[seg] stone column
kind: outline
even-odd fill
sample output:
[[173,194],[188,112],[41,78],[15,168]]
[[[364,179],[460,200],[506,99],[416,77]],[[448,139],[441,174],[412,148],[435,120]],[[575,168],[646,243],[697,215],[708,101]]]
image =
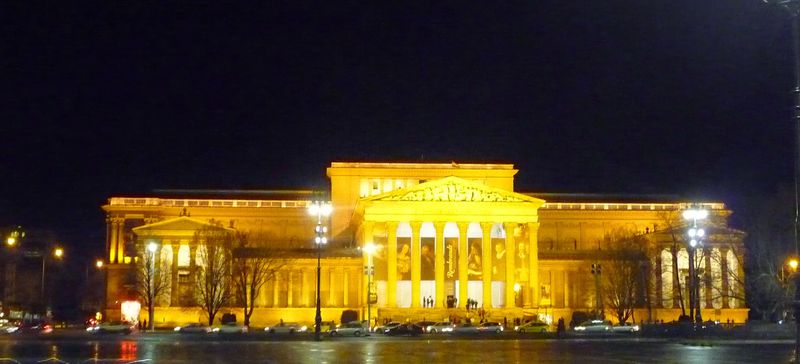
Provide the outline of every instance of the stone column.
[[349,277],[350,279],[349,269],[344,269],[343,271],[342,290],[343,297],[342,298],[342,307],[348,307],[349,305]]
[[539,222],[528,222],[529,254],[530,259],[529,268],[529,295],[532,299],[531,304],[531,308],[538,308],[540,301],[539,273],[538,260],[538,231],[540,224]]
[[273,288],[273,302],[272,307],[275,308],[280,307],[280,291],[281,279],[283,275],[283,272],[276,272],[275,275],[274,283]]
[[[662,268],[661,249],[656,249],[657,252],[655,258],[655,262],[653,271],[655,286],[655,308],[663,308],[663,291]],[[648,298],[652,304],[653,297]]]
[[713,281],[713,275],[711,269],[711,250],[706,248],[703,249],[704,255],[705,267],[702,281],[703,285],[702,289],[704,289],[705,301],[705,308],[713,308],[713,299],[712,301],[713,291],[712,287]]
[[566,269],[561,272],[563,272],[564,292],[564,303],[563,307],[566,308],[570,308],[571,306],[570,293],[570,271]]
[[178,259],[180,248],[180,241],[176,242],[173,242],[172,246],[173,248],[172,262],[171,281],[171,285],[169,289],[170,293],[170,306],[176,307],[180,305],[180,292],[179,288]]
[[329,294],[328,295],[328,307],[336,307],[338,304],[335,291],[338,286],[336,283],[337,279],[336,278],[336,272],[337,274],[336,268],[332,267],[322,269],[327,272],[325,273],[328,277]]
[[421,253],[420,234],[421,222],[411,222],[410,224],[412,232],[411,239],[411,308],[417,308],[421,307],[420,289],[421,273]]
[[492,261],[491,230],[493,224],[488,222],[481,222],[482,236],[482,275],[483,297],[483,308],[492,308]]
[[293,270],[292,272],[291,270],[287,272],[287,303],[287,307],[294,307],[293,304]]
[[108,238],[109,240],[107,245],[109,248],[109,264],[123,263],[123,259],[119,258],[123,253],[120,249],[120,235],[121,227],[124,223],[124,219],[119,217],[111,216],[106,220],[109,227],[109,233]]
[[116,236],[117,240],[116,244],[117,248],[116,247],[117,253],[117,263],[124,263],[125,247],[124,224],[125,218],[118,218],[118,222],[116,228],[117,231]]
[[516,283],[515,278],[515,251],[516,246],[514,234],[516,223],[504,223],[504,226],[506,234],[506,290],[505,294],[506,298],[506,307],[516,307],[514,285]]
[[468,257],[469,251],[467,239],[467,233],[468,223],[458,223],[459,236],[458,268],[458,279],[459,285],[458,296],[458,305],[462,307],[466,307],[468,296]]
[[387,307],[397,307],[396,291],[397,289],[397,233],[396,235],[397,226],[397,222],[388,222],[385,224],[387,231],[387,291]]
[[721,248],[720,251],[721,272],[722,286],[722,308],[730,308],[730,298],[729,300],[730,293],[729,276],[727,254],[729,250],[728,248]]
[[444,241],[444,231],[445,223],[441,222],[435,222],[436,238],[435,244],[436,248],[435,263],[435,286],[436,291],[435,304],[436,308],[445,308],[444,281],[444,248],[445,250]]

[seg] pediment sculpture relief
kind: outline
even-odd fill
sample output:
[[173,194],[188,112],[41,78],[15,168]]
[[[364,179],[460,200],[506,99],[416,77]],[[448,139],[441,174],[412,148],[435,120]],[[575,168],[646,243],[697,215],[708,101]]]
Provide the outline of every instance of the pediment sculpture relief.
[[387,197],[386,200],[403,201],[432,201],[455,202],[519,202],[524,200],[513,196],[501,194],[501,193],[453,183],[433,186],[423,189],[411,191],[406,193]]

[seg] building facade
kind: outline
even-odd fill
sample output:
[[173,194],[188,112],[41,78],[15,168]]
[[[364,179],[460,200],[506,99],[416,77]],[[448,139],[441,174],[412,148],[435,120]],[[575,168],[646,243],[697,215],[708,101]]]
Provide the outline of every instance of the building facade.
[[[514,191],[515,168],[510,164],[404,163],[334,163],[326,170],[332,187],[326,192],[334,210],[322,223],[328,227],[330,243],[321,249],[320,297],[324,320],[338,320],[344,310],[354,310],[374,320],[500,319],[569,319],[575,311],[602,312],[611,320],[614,303],[610,297],[613,284],[615,244],[621,241],[636,241],[641,267],[635,278],[637,290],[633,321],[674,320],[688,310],[689,254],[686,233],[689,223],[681,218],[681,212],[693,206],[709,210],[709,217],[699,223],[708,231],[695,255],[700,306],[704,319],[739,322],[746,320],[742,263],[744,233],[726,226],[730,211],[721,203],[691,203],[683,201],[613,199],[609,197],[523,193]],[[287,191],[278,198],[217,192],[215,196],[111,197],[105,207],[108,231],[107,315],[118,316],[121,302],[135,298],[133,273],[148,242],[157,242],[156,260],[168,268],[171,283],[166,294],[157,300],[155,324],[164,326],[203,321],[203,314],[193,303],[192,284],[200,247],[195,241],[196,232],[213,225],[258,236],[259,244],[289,252],[286,263],[259,293],[251,324],[268,325],[280,320],[314,322],[317,259],[314,240],[317,217],[307,213],[316,193],[312,191]],[[236,313],[242,311],[231,306],[222,311]],[[368,255],[367,245],[377,247]]]

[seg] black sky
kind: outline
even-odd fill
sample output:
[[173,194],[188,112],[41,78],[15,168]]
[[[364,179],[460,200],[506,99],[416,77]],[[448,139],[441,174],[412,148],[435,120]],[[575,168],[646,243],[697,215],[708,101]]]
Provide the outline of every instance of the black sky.
[[785,12],[756,0],[566,2],[558,0],[505,3],[452,2],[441,4],[399,2],[237,3],[209,5],[204,2],[1,3],[0,8],[0,39],[2,151],[0,157],[0,227],[15,224],[53,230],[73,244],[102,250],[105,224],[99,207],[112,195],[132,195],[162,188],[274,189],[326,187],[325,167],[333,161],[442,161],[515,163],[519,191],[679,194],[687,197],[725,201],[739,212],[748,210],[747,200],[792,182],[793,129],[790,24]]

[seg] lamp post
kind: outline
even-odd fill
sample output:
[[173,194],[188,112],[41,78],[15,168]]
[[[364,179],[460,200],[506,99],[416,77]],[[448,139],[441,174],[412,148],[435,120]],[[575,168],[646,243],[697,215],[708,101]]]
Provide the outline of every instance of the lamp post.
[[374,273],[373,255],[379,247],[371,242],[364,245],[364,250],[367,254],[368,259],[367,261],[367,265],[365,268],[365,272],[367,276],[367,312],[368,330],[372,331],[371,330],[372,326],[371,315],[372,291],[372,277]]
[[321,326],[322,322],[320,297],[321,277],[321,246],[327,244],[327,226],[323,226],[322,219],[323,216],[329,216],[332,210],[330,203],[326,202],[313,201],[309,206],[308,210],[311,215],[316,215],[317,219],[317,223],[315,227],[315,241],[317,252],[317,261],[316,304],[315,327],[315,341],[321,341]]
[[698,268],[696,264],[696,249],[702,246],[702,240],[705,235],[704,229],[698,227],[698,221],[708,218],[708,211],[700,208],[692,208],[684,210],[682,214],[683,218],[690,222],[687,234],[689,238],[688,247],[689,273],[689,281],[690,315],[697,323],[702,322],[702,318],[699,299],[699,284],[697,272]]
[[155,254],[159,246],[154,242],[150,242],[147,247],[150,254],[150,265],[148,273],[148,284],[149,288],[148,293],[148,327],[151,332],[154,331],[154,302],[155,296],[154,292],[155,262]]
[[[41,256],[42,260],[41,286],[40,295],[44,303],[45,300],[45,287],[46,281],[45,277],[46,273],[46,267],[47,255],[44,251]],[[64,254],[64,250],[59,247],[55,247],[52,252],[54,258],[58,259],[62,259]],[[50,302],[49,295],[46,301],[47,301],[47,306],[46,311],[49,311],[51,303]]]

